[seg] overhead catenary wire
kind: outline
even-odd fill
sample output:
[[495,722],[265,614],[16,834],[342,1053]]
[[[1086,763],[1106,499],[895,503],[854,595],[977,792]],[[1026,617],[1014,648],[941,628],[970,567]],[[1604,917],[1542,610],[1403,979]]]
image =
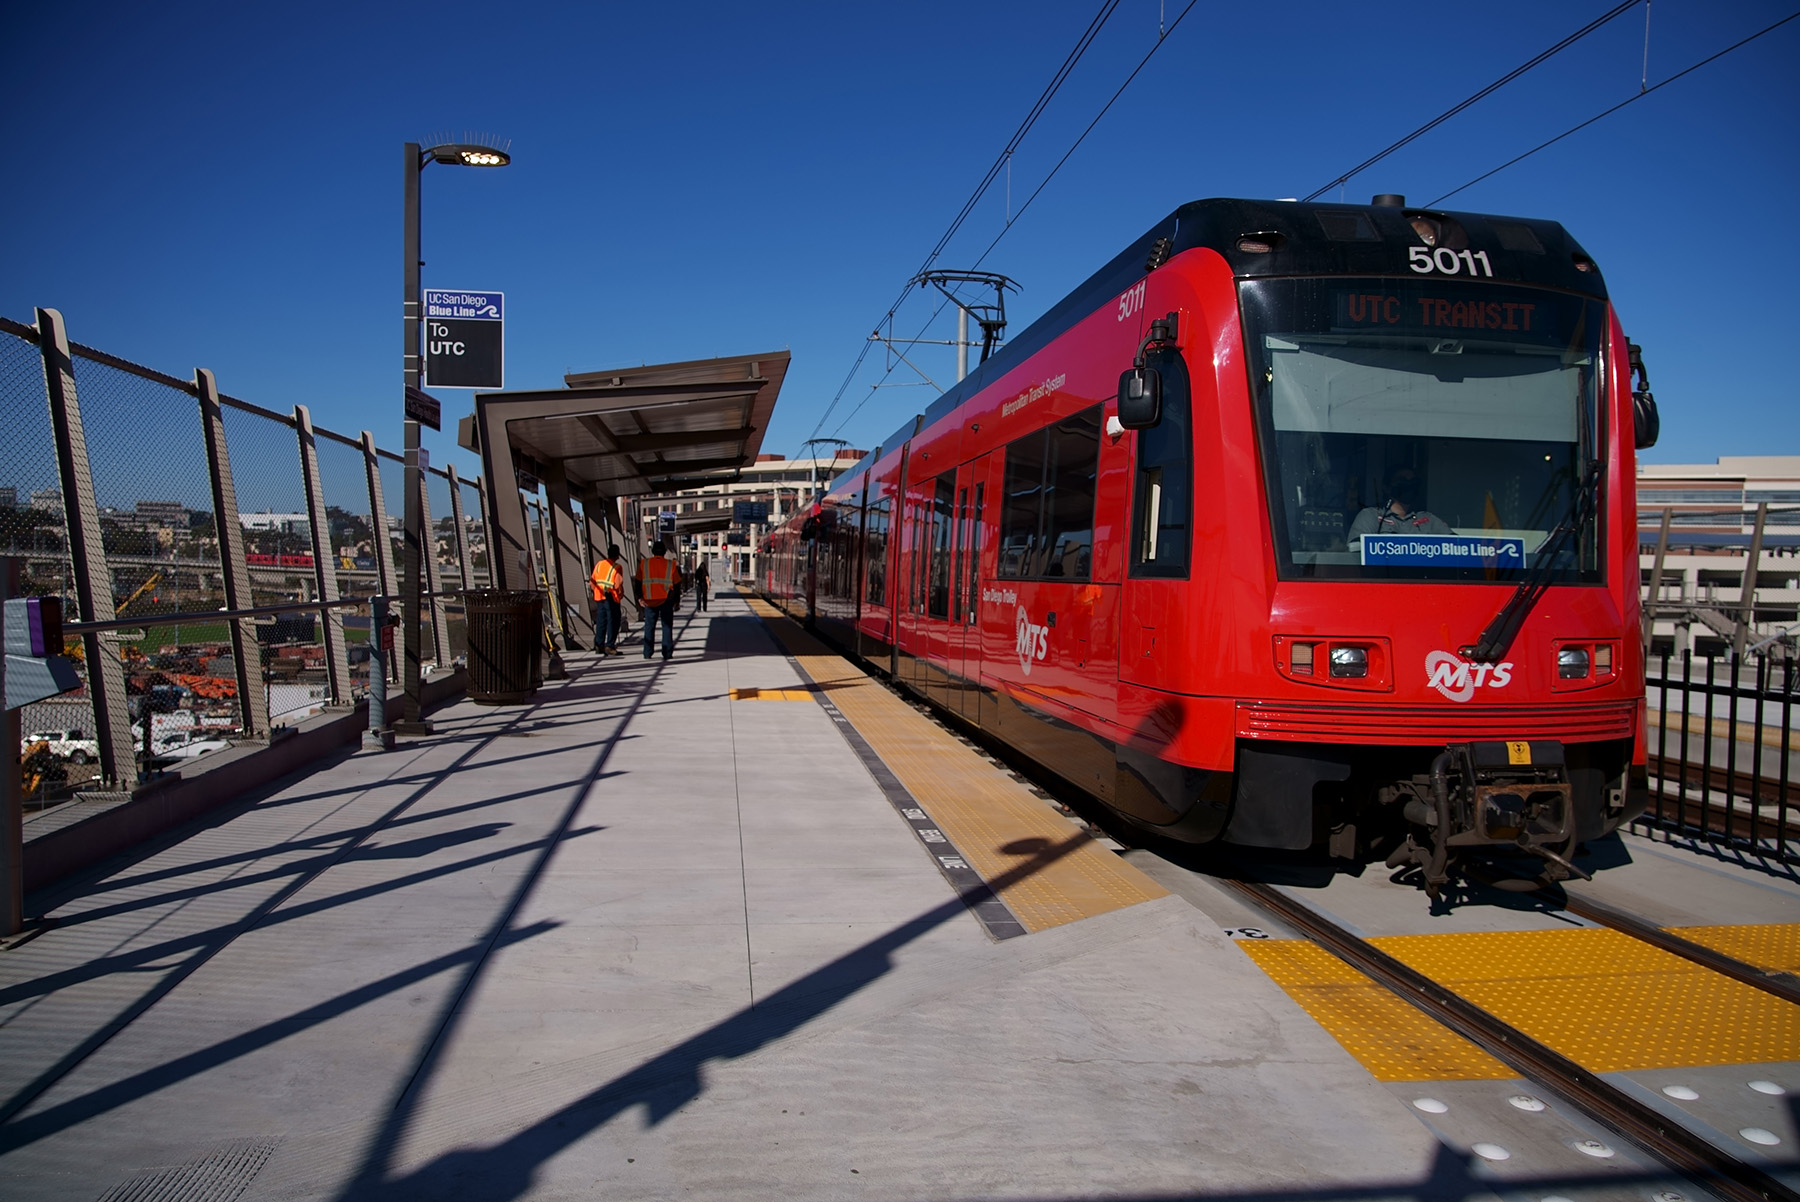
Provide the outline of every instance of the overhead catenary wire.
[[[875,325],[876,329],[892,318],[910,291],[913,280],[933,265],[996,180],[1010,168],[1011,158],[1118,6],[1121,0],[1103,0],[1102,4],[1039,97],[949,225],[883,316]],[[812,432],[816,436],[859,373],[873,343],[865,342],[849,371]]]
[[1341,175],[1334,178],[1301,199],[1311,201],[1333,188],[1346,184],[1353,177],[1389,156],[1486,97],[1635,7],[1645,0],[1624,0],[1620,4],[1449,109],[1445,111]]
[[1800,11],[1796,11],[1654,85],[1650,86],[1578,124],[1428,202],[1426,207],[1430,208],[1590,126],[1635,102],[1793,21],[1800,18]]
[[[1182,21],[1197,4],[1198,0],[1191,0],[1160,32],[1157,40],[1032,192],[1009,218],[1000,231],[971,265],[971,269],[979,268],[1010,230],[1014,224],[1069,160]],[[855,416],[882,385],[879,381],[834,429],[834,433],[841,431]],[[944,303],[940,302],[922,327],[921,334],[942,311]],[[863,361],[859,355],[858,366]],[[886,321],[894,315],[890,312]],[[831,414],[828,407],[826,418]]]

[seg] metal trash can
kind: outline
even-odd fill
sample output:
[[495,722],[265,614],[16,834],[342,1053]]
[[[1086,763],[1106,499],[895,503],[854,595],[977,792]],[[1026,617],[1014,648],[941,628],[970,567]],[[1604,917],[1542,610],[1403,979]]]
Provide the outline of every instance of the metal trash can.
[[529,699],[542,684],[540,648],[543,626],[543,595],[535,591],[481,590],[464,593],[467,613],[468,697],[480,704],[519,704]]

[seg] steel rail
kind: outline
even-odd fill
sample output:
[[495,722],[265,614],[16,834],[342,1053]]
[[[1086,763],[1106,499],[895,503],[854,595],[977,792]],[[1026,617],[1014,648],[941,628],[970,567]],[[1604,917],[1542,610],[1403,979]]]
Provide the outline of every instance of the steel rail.
[[1784,971],[1763,969],[1672,933],[1609,905],[1565,890],[1560,900],[1561,907],[1574,914],[1613,929],[1725,976],[1772,994],[1789,1003],[1800,1005],[1800,978]]
[[1755,1166],[1743,1162],[1560,1053],[1366,942],[1267,884],[1233,879],[1229,883],[1322,947],[1531,1080],[1564,1094],[1584,1112],[1657,1156],[1698,1185],[1732,1202],[1800,1202],[1800,1194]]

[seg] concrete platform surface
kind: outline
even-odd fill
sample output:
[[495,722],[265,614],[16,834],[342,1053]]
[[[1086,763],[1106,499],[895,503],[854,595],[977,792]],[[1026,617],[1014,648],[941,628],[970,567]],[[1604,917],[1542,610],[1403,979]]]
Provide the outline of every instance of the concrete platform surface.
[[[808,686],[762,620],[728,597],[706,615],[682,615],[674,661],[571,656],[572,675],[521,708],[456,707],[437,717],[438,733],[388,752],[345,754],[32,903],[48,920],[0,953],[0,1197],[26,1199],[1150,1198],[1463,1198],[1498,1184],[1479,1161],[1443,1146],[1401,1096],[1377,1082],[1188,900],[1166,895],[1012,938],[991,938],[821,704],[761,699]],[[1056,858],[1059,844],[1043,839],[1011,854],[1025,875]]]

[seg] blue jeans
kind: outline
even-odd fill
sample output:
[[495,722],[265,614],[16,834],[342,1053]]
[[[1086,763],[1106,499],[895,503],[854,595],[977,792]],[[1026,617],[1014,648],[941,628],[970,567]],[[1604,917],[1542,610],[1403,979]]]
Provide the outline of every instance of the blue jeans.
[[644,605],[641,610],[644,627],[644,658],[650,658],[654,650],[655,631],[659,622],[662,630],[662,654],[665,659],[672,658],[673,644],[672,631],[675,601],[672,595],[659,606]]
[[621,610],[620,602],[615,599],[604,599],[594,602],[596,635],[595,637],[596,649],[609,649],[616,648],[619,633]]

